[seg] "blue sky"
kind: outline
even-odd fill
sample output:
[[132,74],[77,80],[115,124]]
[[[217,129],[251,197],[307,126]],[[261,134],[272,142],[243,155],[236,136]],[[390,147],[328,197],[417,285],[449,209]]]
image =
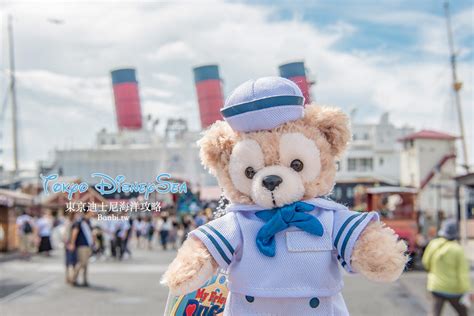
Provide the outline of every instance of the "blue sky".
[[[331,25],[336,21],[344,22],[353,26],[355,30],[351,37],[346,39],[336,47],[343,51],[358,50],[371,52],[375,50],[388,51],[394,50],[404,52],[409,59],[409,54],[416,53],[416,44],[420,36],[411,23],[391,22],[373,18],[380,14],[384,15],[388,12],[399,14],[416,13],[422,15],[430,15],[445,18],[444,1],[340,1],[275,1],[267,0],[265,1],[243,1],[247,3],[275,8],[273,18],[277,20],[290,20],[296,17],[312,24],[318,28],[323,28],[327,25]],[[462,0],[450,2],[450,10],[452,15],[471,9],[473,2]],[[462,45],[473,45],[474,37],[471,29],[470,35],[460,39]],[[472,51],[468,54],[461,56],[463,60],[472,60],[473,56]]]
[[[6,70],[5,17],[9,13],[14,15],[18,80],[18,96],[21,132],[20,139],[22,163],[31,166],[38,160],[47,158],[54,148],[87,147],[93,146],[96,132],[103,128],[115,130],[115,120],[109,70],[131,65],[137,69],[143,113],[156,115],[163,121],[177,115],[188,120],[191,129],[199,130],[199,116],[192,75],[192,66],[209,63],[218,63],[226,95],[240,83],[250,78],[278,74],[278,65],[288,61],[304,60],[311,76],[318,81],[311,91],[316,102],[340,107],[347,112],[357,108],[356,120],[360,122],[376,122],[383,112],[389,112],[391,120],[398,126],[409,125],[418,129],[427,128],[458,134],[450,84],[451,76],[442,1],[230,1],[214,0],[196,2],[184,1],[166,2],[105,0],[100,2],[80,1],[7,1],[0,7],[1,33],[0,69]],[[461,93],[472,163],[474,156],[473,144],[474,102],[473,18],[474,8],[470,1],[452,1],[451,7],[456,47],[459,54],[459,77],[465,83]],[[11,166],[11,150],[9,116],[9,110],[0,125],[4,136],[1,142],[6,167]],[[0,86],[5,87],[6,79],[4,70],[0,75]],[[64,22],[58,25],[47,22],[53,17]]]

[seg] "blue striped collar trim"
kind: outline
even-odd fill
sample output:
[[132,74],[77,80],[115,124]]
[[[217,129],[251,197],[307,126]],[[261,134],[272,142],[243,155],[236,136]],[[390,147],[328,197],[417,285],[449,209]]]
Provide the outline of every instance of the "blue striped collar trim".
[[221,109],[221,114],[226,118],[241,114],[248,112],[279,106],[303,106],[304,102],[304,97],[298,96],[274,96],[270,97],[256,100],[250,102],[242,103],[234,105]]

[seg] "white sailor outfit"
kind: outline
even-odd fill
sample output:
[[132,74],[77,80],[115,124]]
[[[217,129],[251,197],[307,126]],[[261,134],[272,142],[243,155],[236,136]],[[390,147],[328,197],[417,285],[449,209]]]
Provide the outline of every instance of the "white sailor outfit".
[[190,235],[199,238],[205,245],[221,268],[228,271],[230,296],[226,305],[226,315],[349,315],[341,294],[343,283],[338,261],[346,271],[352,273],[350,259],[354,245],[360,234],[370,221],[379,219],[376,212],[354,212],[332,201],[320,198],[303,201],[315,205],[315,209],[309,213],[320,221],[324,228],[324,234],[319,237],[293,227],[275,234],[276,253],[274,257],[265,256],[257,248],[255,240],[257,233],[265,222],[254,214],[263,209],[255,205],[230,205],[227,209],[227,214],[191,232]]

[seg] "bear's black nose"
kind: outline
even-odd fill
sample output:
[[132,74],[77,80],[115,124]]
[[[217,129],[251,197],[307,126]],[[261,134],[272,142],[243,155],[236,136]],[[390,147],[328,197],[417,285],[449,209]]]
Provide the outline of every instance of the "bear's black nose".
[[272,191],[279,185],[281,184],[283,180],[280,176],[274,175],[267,175],[269,176],[265,176],[262,180],[262,185],[269,190]]

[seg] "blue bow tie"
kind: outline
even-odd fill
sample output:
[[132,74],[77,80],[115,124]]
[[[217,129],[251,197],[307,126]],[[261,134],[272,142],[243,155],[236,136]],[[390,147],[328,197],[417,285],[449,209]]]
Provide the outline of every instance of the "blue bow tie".
[[257,234],[256,241],[257,247],[262,254],[271,257],[275,256],[275,240],[274,235],[279,232],[286,229],[291,226],[297,227],[304,231],[321,237],[325,231],[320,221],[315,217],[306,213],[313,210],[316,206],[300,201],[285,206],[256,212],[255,215],[266,222],[258,232]]

